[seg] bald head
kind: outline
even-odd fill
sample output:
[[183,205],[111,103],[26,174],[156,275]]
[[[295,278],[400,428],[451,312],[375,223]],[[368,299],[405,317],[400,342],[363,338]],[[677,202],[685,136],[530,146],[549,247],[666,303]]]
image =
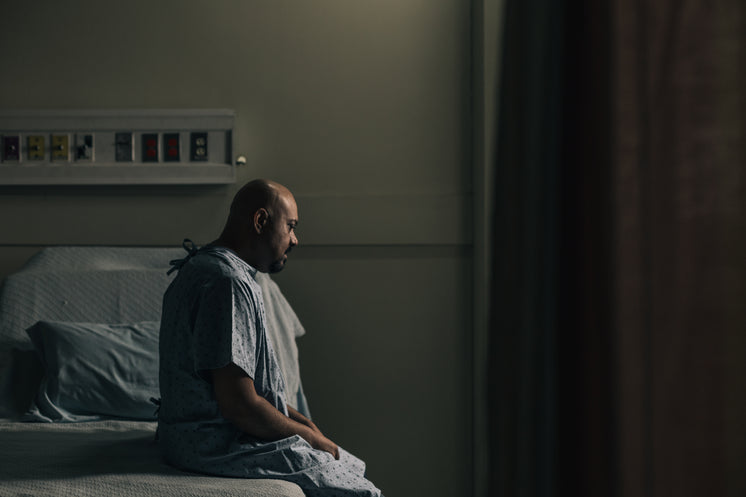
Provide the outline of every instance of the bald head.
[[236,194],[231,204],[229,216],[222,234],[215,243],[225,246],[233,250],[248,263],[261,271],[268,272],[276,272],[283,268],[288,252],[298,243],[294,231],[298,221],[297,207],[293,195],[285,186],[267,179],[257,179],[245,184]]
[[271,215],[276,208],[278,201],[282,195],[292,195],[286,187],[276,182],[265,179],[256,179],[245,184],[235,195],[230,208],[228,223],[231,224],[231,221],[241,223],[246,222],[258,209],[262,208],[267,209]]

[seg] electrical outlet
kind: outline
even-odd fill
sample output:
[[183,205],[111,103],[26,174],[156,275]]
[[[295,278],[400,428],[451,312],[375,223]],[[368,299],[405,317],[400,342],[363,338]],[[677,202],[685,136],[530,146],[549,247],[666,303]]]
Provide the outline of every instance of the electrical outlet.
[[11,161],[16,162],[20,161],[20,137],[17,135],[4,135],[2,138],[2,161]]
[[27,137],[27,156],[29,160],[34,161],[40,160],[44,160],[45,156],[45,137],[42,135],[31,135]]
[[169,162],[176,162],[180,161],[180,137],[179,133],[163,133],[164,161]]
[[133,136],[131,132],[117,132],[115,135],[115,158],[116,162],[132,162],[134,158]]
[[94,159],[94,135],[91,133],[87,133],[83,134],[75,134],[75,161],[92,162]]
[[51,159],[54,161],[70,161],[70,144],[69,135],[65,134],[52,134],[51,144],[52,148]]
[[191,161],[208,161],[208,137],[207,132],[192,132],[190,136],[190,155]]
[[142,149],[142,162],[158,162],[159,160],[158,133],[144,133],[141,135]]

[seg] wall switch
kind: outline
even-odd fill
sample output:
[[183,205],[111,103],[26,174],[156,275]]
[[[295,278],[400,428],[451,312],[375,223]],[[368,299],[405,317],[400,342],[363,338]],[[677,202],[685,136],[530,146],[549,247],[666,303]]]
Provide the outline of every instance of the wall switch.
[[31,135],[27,137],[27,156],[29,160],[33,161],[40,160],[44,160],[45,156],[45,137],[42,135]]
[[158,133],[144,133],[141,135],[142,153],[142,162],[158,162],[159,160]]
[[133,137],[131,132],[117,132],[115,135],[115,162],[132,162],[134,159]]
[[51,141],[51,159],[54,161],[70,161],[70,145],[69,135],[65,134],[53,134]]
[[164,162],[176,162],[180,161],[180,137],[179,133],[163,133]]
[[2,138],[2,161],[20,161],[20,137],[17,135],[4,135]]
[[206,132],[192,132],[190,136],[190,157],[191,161],[208,161],[208,136]]
[[84,134],[75,134],[75,161],[94,161],[94,135],[91,133],[86,133]]

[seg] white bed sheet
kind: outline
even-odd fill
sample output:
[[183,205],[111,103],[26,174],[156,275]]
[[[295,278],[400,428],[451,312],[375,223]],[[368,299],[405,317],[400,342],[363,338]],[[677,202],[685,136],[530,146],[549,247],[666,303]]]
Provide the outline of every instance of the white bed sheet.
[[102,496],[125,497],[141,497],[145,495],[153,497],[224,497],[241,496],[264,497],[304,497],[302,490],[295,484],[277,480],[255,480],[213,477],[182,472],[168,466],[161,461],[157,445],[154,441],[156,423],[114,420],[71,424],[25,423],[2,420],[0,424],[0,496],[98,497]]

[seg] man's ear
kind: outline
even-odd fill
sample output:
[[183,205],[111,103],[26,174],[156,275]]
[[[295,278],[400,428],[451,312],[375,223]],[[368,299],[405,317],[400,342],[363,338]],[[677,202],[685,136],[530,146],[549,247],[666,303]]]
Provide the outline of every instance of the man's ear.
[[260,208],[254,213],[253,220],[253,228],[257,234],[261,234],[263,230],[269,219],[269,215],[268,211],[264,208]]

